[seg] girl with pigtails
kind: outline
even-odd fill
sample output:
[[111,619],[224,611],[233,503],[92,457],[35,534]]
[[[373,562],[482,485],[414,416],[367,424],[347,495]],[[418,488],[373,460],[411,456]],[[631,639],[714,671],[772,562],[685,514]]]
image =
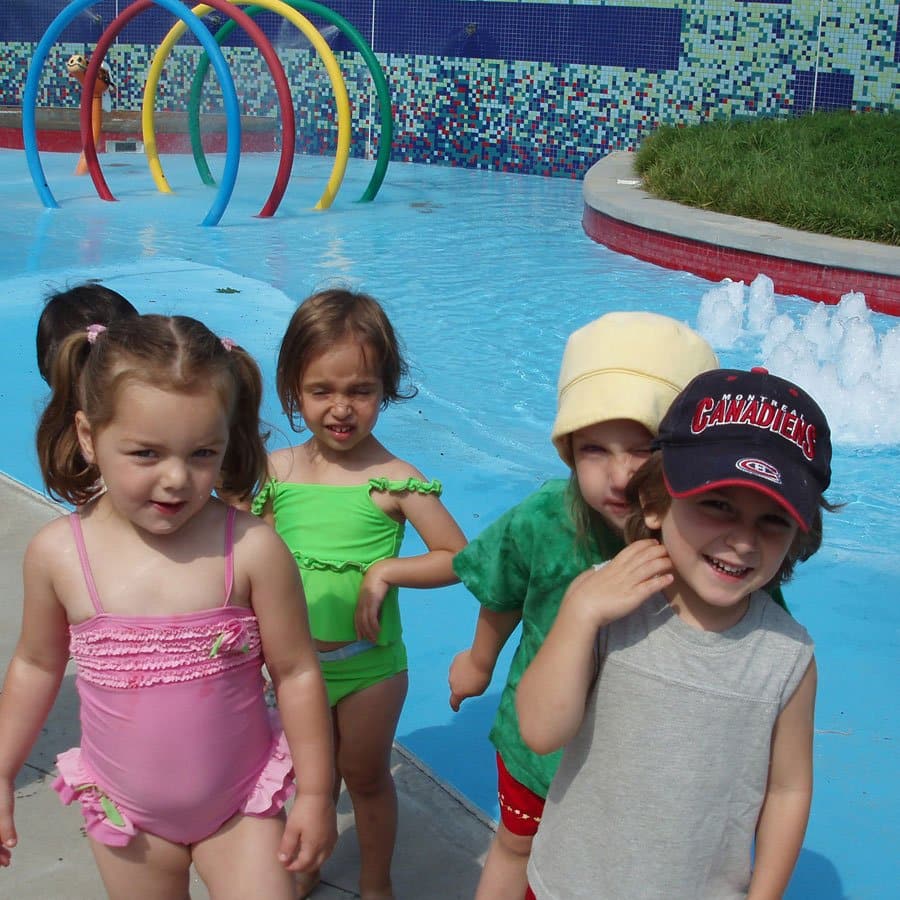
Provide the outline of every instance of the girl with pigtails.
[[[25,551],[23,627],[0,696],[0,866],[9,866],[18,839],[13,820],[14,783],[54,703],[70,654],[76,663],[82,744],[59,755],[55,788],[64,803],[80,802],[88,837],[107,895],[114,900],[171,900],[189,897],[189,871],[192,864],[216,900],[254,896],[294,900],[294,872],[318,869],[337,839],[332,789],[332,738],[328,708],[294,559],[270,527],[215,497],[249,498],[265,471],[265,451],[259,428],[260,372],[248,353],[191,318],[148,315],[92,326],[65,339],[53,358],[52,395],[38,425],[37,450],[47,491],[76,509],[42,528]],[[261,669],[264,661],[274,681],[280,718],[265,707]],[[283,805],[296,788],[296,798],[287,817]]]

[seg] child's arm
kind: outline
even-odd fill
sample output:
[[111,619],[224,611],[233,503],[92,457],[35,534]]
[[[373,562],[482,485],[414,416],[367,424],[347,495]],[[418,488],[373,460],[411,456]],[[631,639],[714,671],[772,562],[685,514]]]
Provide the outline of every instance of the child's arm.
[[69,638],[67,617],[55,593],[50,572],[52,561],[59,548],[57,530],[52,523],[35,537],[27,549],[24,564],[24,602],[21,634],[8,668],[0,700],[0,866],[9,866],[11,859],[11,851],[18,841],[14,821],[14,782],[40,732],[56,698],[68,659]]
[[463,700],[483,694],[490,682],[499,655],[509,636],[515,629],[522,617],[522,610],[496,611],[481,606],[471,647],[457,654],[452,662],[449,674],[450,695],[450,707],[457,712]]
[[522,736],[528,746],[537,753],[545,754],[563,747],[576,733],[582,721],[587,693],[594,679],[596,666],[594,650],[598,630],[637,608],[650,597],[672,583],[671,563],[664,547],[655,540],[641,540],[627,547],[605,566],[584,572],[573,581],[563,599],[559,613],[546,639],[521,679],[516,694],[516,707]]
[[409,491],[399,496],[399,510],[418,533],[428,549],[426,553],[415,556],[388,558],[374,563],[366,572],[360,591],[355,617],[356,630],[360,638],[376,641],[380,630],[379,613],[385,596],[391,587],[430,588],[445,586],[459,581],[452,568],[452,561],[455,554],[466,545],[466,539],[458,525],[437,496],[432,494]]
[[817,679],[816,665],[813,658],[793,695],[779,715],[774,728],[767,788],[757,828],[755,862],[747,900],[780,900],[786,889],[801,848],[807,824],[812,794],[812,751],[814,727],[814,707]]
[[309,629],[305,601],[296,564],[283,542],[269,526],[250,519],[246,543],[241,547],[242,559],[250,568],[252,606],[259,623],[265,662],[274,682],[280,715],[295,767],[297,794],[286,824],[278,857],[290,871],[310,871],[319,868],[332,850],[337,838],[333,792],[334,772],[331,718],[324,685]]

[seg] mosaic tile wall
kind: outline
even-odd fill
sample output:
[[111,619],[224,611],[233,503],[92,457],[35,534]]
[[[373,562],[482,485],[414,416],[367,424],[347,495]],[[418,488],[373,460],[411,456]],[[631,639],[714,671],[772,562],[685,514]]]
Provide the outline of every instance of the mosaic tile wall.
[[[333,0],[327,5],[357,27],[374,49],[390,86],[394,115],[393,159],[576,177],[611,150],[633,148],[659,123],[693,122],[717,116],[790,115],[814,109],[900,110],[900,5],[882,0],[644,0],[545,2],[533,0]],[[336,142],[334,101],[325,69],[300,32],[284,18],[266,11],[255,18],[276,46],[292,83],[300,152],[332,153]],[[60,0],[5,0],[0,6],[0,106],[18,106],[34,46],[64,4]],[[119,109],[140,109],[146,72],[155,47],[175,21],[171,14],[156,5],[125,27],[106,59],[117,87],[111,102]],[[77,106],[77,85],[66,76],[65,61],[74,52],[86,53],[129,0],[104,0],[79,13],[65,28],[47,60],[38,97],[42,106]],[[353,113],[353,155],[374,155],[378,138],[377,102],[366,65],[339,30],[310,14],[334,50],[348,86]],[[277,116],[277,102],[268,69],[254,45],[237,29],[224,49],[246,115]],[[189,32],[167,62],[156,103],[157,109],[184,109],[201,47]],[[221,94],[211,73],[204,96],[204,110],[221,111]],[[215,31],[226,19],[217,11],[206,20]]]

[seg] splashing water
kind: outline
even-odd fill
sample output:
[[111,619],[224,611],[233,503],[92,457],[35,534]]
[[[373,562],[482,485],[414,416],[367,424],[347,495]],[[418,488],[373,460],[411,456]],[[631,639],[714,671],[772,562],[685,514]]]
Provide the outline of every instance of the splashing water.
[[860,293],[847,293],[835,307],[815,302],[802,311],[778,312],[772,279],[759,275],[748,288],[743,282],[726,281],[706,292],[701,300],[696,327],[719,351],[739,346],[772,372],[799,384],[820,403],[830,423],[835,443],[847,445],[883,445],[900,443],[900,417],[895,413],[900,405],[900,325],[877,332],[873,316]]

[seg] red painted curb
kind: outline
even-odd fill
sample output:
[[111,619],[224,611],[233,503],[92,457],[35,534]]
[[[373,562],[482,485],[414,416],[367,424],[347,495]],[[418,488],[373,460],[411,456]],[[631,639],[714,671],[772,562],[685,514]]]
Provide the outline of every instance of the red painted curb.
[[[39,129],[37,139],[38,150],[42,152],[61,152],[78,153],[82,150],[80,132],[71,130]],[[158,132],[157,137],[157,147],[160,153],[191,153],[190,135],[178,132]],[[274,152],[276,138],[272,133],[243,131],[241,137],[241,152]],[[142,143],[143,138],[141,132],[125,132],[103,131],[97,143],[97,151],[104,152],[106,142],[115,141]],[[24,146],[21,128],[2,127],[0,131],[0,148],[21,150]],[[215,132],[203,136],[205,152],[216,153],[225,152],[227,134]]]
[[671,269],[686,271],[714,281],[720,281],[726,277],[751,283],[761,272],[771,278],[778,293],[803,296],[810,299],[835,305],[844,294],[854,291],[864,293],[868,307],[875,311],[900,316],[900,277],[839,267],[828,266],[735,249],[666,233],[631,224],[601,212],[585,204],[582,222],[584,230],[591,239],[621,253]]

